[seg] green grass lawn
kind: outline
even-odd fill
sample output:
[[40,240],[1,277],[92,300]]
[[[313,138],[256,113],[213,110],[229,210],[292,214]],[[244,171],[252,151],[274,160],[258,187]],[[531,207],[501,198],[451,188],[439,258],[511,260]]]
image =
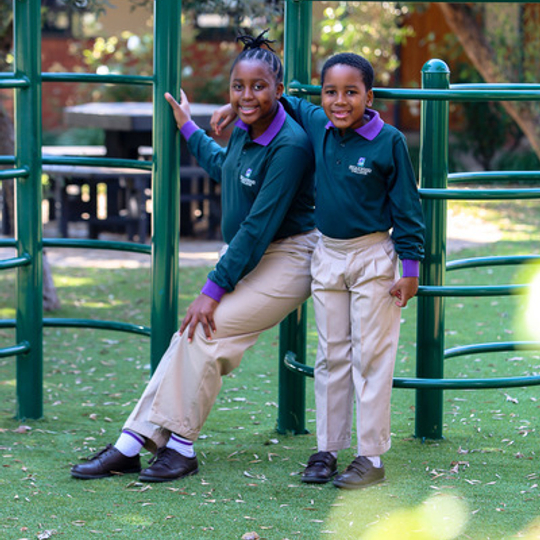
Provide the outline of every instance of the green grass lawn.
[[[392,448],[384,458],[388,482],[360,492],[345,492],[330,486],[305,486],[298,476],[315,445],[312,379],[306,380],[309,435],[295,436],[277,434],[278,330],[267,331],[246,355],[240,368],[224,379],[223,389],[196,446],[201,464],[200,474],[177,482],[156,485],[139,483],[135,475],[92,481],[78,481],[69,476],[70,465],[116,439],[123,422],[143,390],[149,375],[149,340],[143,337],[105,331],[45,329],[44,418],[38,421],[15,421],[15,359],[0,359],[0,435],[1,475],[0,538],[8,540],[27,538],[89,539],[93,538],[182,539],[238,539],[252,531],[264,539],[395,539],[420,538],[507,539],[521,537],[540,515],[539,417],[540,401],[539,387],[444,392],[444,440],[422,442],[414,437],[415,391],[396,388],[392,402]],[[54,316],[109,319],[149,325],[149,270],[54,269],[54,277],[63,306]],[[524,298],[513,297],[485,298],[449,298],[446,302],[446,348],[470,343],[518,339]],[[504,237],[496,244],[454,254],[451,259],[493,254],[539,254],[539,214],[524,203],[523,214],[510,214],[502,203],[487,217],[504,225]],[[465,356],[446,361],[445,376],[455,378],[520,376],[540,373],[540,352],[515,351],[504,353]],[[407,378],[415,374],[416,300],[402,312],[402,333],[394,375]],[[448,273],[447,284],[515,283],[520,269],[499,266]],[[196,295],[208,269],[200,268],[181,270],[181,311]],[[0,273],[0,318],[14,318],[13,272]],[[312,363],[316,346],[316,333],[309,305],[308,352]],[[0,347],[14,344],[14,331],[0,328]],[[354,456],[352,449],[339,455],[339,464],[343,468]]]

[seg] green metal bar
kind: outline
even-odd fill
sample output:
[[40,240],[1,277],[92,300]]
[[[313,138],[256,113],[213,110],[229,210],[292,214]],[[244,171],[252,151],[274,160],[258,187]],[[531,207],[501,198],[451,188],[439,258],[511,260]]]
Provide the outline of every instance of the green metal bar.
[[480,389],[499,388],[520,387],[540,385],[540,376],[526,376],[522,377],[499,378],[493,379],[425,379],[403,378],[395,378],[392,385],[397,388],[402,388],[421,389],[426,392],[429,389],[433,391],[441,391],[445,389]]
[[521,264],[536,263],[540,262],[540,256],[532,255],[524,255],[522,256],[503,256],[481,257],[464,259],[447,262],[446,269],[448,271],[472,268],[491,266],[517,265]]
[[31,82],[25,77],[19,77],[12,73],[8,73],[6,74],[0,74],[0,88],[28,88]]
[[31,264],[31,257],[22,255],[24,256],[1,260],[0,261],[0,270],[17,268],[19,267],[26,266]]
[[[448,102],[423,101],[421,111],[420,157],[420,184],[423,188],[436,189],[445,189],[448,170],[448,135],[449,107]],[[444,367],[444,298],[419,295],[417,305],[418,314],[417,331],[417,378],[442,378]],[[444,286],[445,276],[446,244],[446,200],[423,200],[423,207],[426,226],[425,259],[421,267],[421,283],[425,286]],[[442,404],[443,396],[441,390],[419,389],[416,394],[416,420],[415,433],[417,437],[438,439],[442,437]],[[450,72],[447,65],[439,60],[431,60],[425,64],[422,70],[422,88],[448,88]]]
[[56,83],[61,82],[76,82],[99,83],[119,84],[140,85],[153,85],[154,78],[150,76],[124,75],[120,74],[109,74],[105,75],[93,73],[72,73],[48,72],[46,73],[42,73],[41,76],[43,82],[52,82]]
[[45,318],[43,321],[45,327],[66,327],[89,328],[118,331],[142,335],[147,336],[151,336],[151,329],[145,326],[115,321],[85,319],[65,318]]
[[24,75],[30,82],[29,86],[15,90],[15,146],[16,168],[30,170],[29,176],[18,180],[15,186],[16,214],[15,221],[18,257],[29,257],[33,263],[17,268],[17,342],[29,342],[29,352],[17,358],[17,399],[18,403],[17,418],[41,418],[43,411],[43,384],[42,277],[41,176],[41,84],[40,80],[41,64],[41,22],[40,3],[32,0],[19,0],[14,2],[14,71],[17,76]]
[[43,242],[44,247],[76,248],[87,249],[97,249],[148,254],[150,255],[152,248],[148,245],[132,242],[103,241],[99,240],[83,239],[62,239],[57,238],[53,239],[44,239]]
[[22,355],[30,351],[30,345],[28,342],[24,342],[10,347],[0,349],[0,358]]
[[448,175],[448,182],[453,183],[468,182],[466,183],[497,182],[533,181],[540,180],[540,171],[475,171],[473,172],[468,172],[452,173]]
[[15,178],[24,178],[29,176],[29,169],[26,167],[20,167],[22,168],[9,169],[0,171],[0,181],[5,180],[9,180]]
[[181,0],[159,0],[155,2],[154,45],[154,86],[153,145],[156,155],[153,165],[152,199],[153,205],[152,219],[153,239],[152,266],[152,298],[151,321],[152,330],[151,351],[151,361],[152,371],[156,368],[178,326],[179,223],[180,178],[179,169],[180,163],[179,136],[171,109],[164,97],[164,92],[169,92],[176,96],[180,94],[181,54]]
[[445,351],[445,357],[446,359],[473,354],[510,351],[523,350],[540,350],[540,342],[534,342],[530,341],[524,342],[498,342],[478,344],[473,344],[465,346],[454,347]]
[[530,289],[529,285],[500,285],[496,286],[464,286],[460,287],[438,286],[419,286],[418,297],[475,297],[498,296],[506,296],[518,294],[526,294]]
[[[540,90],[533,90],[525,88],[524,90],[505,90],[489,89],[490,85],[486,84],[486,88],[476,90],[424,89],[409,89],[373,88],[374,94],[377,99],[408,100],[451,101],[457,102],[492,101],[536,101],[540,100]],[[296,80],[289,85],[289,92],[293,95],[307,96],[308,95],[320,95],[321,85],[301,84]]]
[[[306,353],[306,307],[303,305],[288,315],[280,325],[279,377],[277,431],[281,433],[291,432],[297,434],[306,433],[305,424],[305,377],[288,369],[284,363],[286,354],[294,354],[298,362],[305,363]],[[285,4],[284,63],[284,80],[286,88],[292,80],[299,80],[309,82],[311,78],[311,30],[312,12],[311,5],[288,0]]]
[[67,156],[48,156],[44,155],[41,162],[45,165],[65,165],[80,166],[97,167],[122,168],[148,170],[152,170],[152,163],[149,161],[144,161],[132,159],[112,158],[79,157]]
[[510,189],[506,190],[498,189],[490,189],[486,190],[482,189],[421,189],[420,194],[423,199],[454,200],[497,200],[533,199],[540,198],[540,189]]
[[284,361],[283,363],[286,368],[296,373],[309,377],[314,378],[314,368],[305,364],[305,363],[297,361],[296,356],[292,351],[287,351],[284,357]]

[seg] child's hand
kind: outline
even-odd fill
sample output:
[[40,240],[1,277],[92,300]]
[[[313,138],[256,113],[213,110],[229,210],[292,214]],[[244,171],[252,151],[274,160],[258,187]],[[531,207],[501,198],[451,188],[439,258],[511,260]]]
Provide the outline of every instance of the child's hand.
[[215,133],[219,136],[222,132],[236,117],[236,115],[232,108],[231,104],[226,104],[215,111],[212,115],[211,119],[210,124]]
[[171,106],[173,110],[175,120],[179,129],[181,129],[185,123],[191,120],[191,116],[189,103],[186,95],[182,89],[181,92],[181,100],[179,104],[170,93],[166,92],[165,94],[165,98]]
[[214,319],[214,313],[219,303],[215,300],[201,293],[192,303],[189,307],[186,315],[181,325],[179,332],[181,336],[187,328],[188,332],[188,342],[191,342],[196,328],[197,324],[201,324],[208,340],[212,339],[212,334],[216,332],[216,327]]
[[398,280],[393,287],[390,292],[390,294],[398,299],[395,304],[401,308],[405,307],[410,299],[414,297],[418,291],[419,281],[417,277],[403,277]]

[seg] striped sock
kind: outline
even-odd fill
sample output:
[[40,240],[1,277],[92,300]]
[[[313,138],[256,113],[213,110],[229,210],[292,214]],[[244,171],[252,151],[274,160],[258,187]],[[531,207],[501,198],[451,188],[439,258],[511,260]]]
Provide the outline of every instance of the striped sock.
[[123,430],[119,438],[115,444],[114,447],[127,457],[133,457],[140,453],[144,445],[145,439],[144,437],[132,431],[128,430]]
[[195,452],[193,446],[193,442],[179,436],[173,433],[171,433],[169,440],[166,445],[166,447],[172,449],[181,454],[189,458],[195,457]]

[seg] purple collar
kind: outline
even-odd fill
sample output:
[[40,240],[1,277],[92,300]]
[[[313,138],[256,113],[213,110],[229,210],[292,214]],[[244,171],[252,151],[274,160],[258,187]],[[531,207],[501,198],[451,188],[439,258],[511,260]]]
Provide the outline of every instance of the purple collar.
[[[366,108],[365,115],[369,117],[368,122],[359,128],[354,131],[366,139],[371,141],[379,134],[382,129],[384,125],[384,121],[380,117],[379,112],[371,109]],[[335,127],[330,120],[326,125],[326,129],[334,128]]]
[[[262,146],[268,146],[279,132],[285,122],[286,114],[282,104],[278,101],[278,110],[271,123],[264,133],[252,141]],[[239,119],[234,124],[249,133],[249,126]]]

